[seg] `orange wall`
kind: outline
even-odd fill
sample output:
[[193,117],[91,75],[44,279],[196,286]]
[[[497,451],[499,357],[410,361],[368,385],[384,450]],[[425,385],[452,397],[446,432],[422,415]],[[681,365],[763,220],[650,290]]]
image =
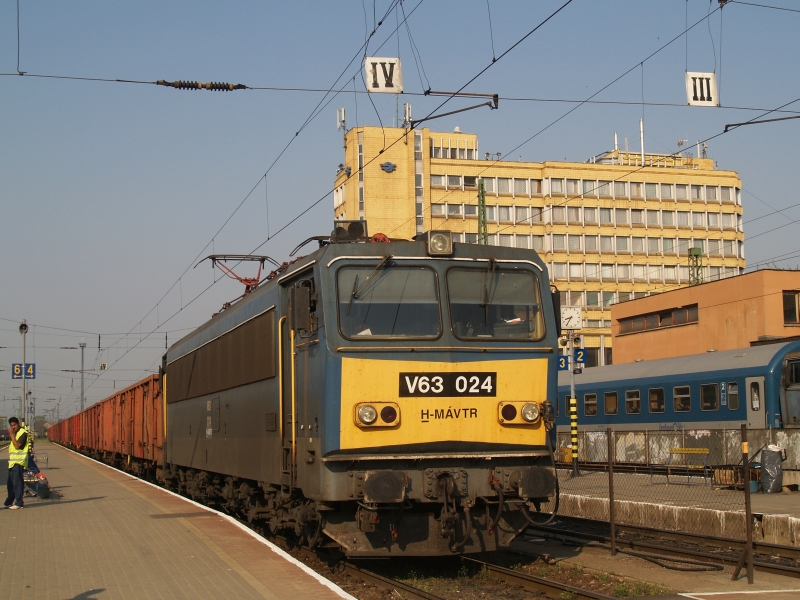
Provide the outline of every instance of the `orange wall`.
[[[800,290],[800,271],[762,270],[748,274],[656,295],[615,305],[611,307],[613,355],[614,364],[703,353],[711,349],[718,351],[746,347],[761,336],[792,336],[800,334],[800,325],[783,325],[783,290]],[[698,305],[698,323],[619,335],[619,320],[630,317],[694,304]]]

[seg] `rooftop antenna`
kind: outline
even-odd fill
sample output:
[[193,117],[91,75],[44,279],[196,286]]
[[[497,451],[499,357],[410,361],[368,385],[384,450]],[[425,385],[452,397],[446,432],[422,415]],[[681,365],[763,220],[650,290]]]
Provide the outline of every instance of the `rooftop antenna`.
[[708,146],[706,142],[703,142],[702,147],[702,156],[703,158],[707,158],[707,154]]
[[337,130],[343,130],[343,145],[346,150],[346,134],[347,132],[345,114],[345,108],[343,107],[337,110]]
[[404,103],[404,120],[402,126],[407,129],[410,125],[412,120],[412,107],[410,103]]
[[677,143],[679,150],[679,154],[682,158],[683,155],[681,150],[684,144],[689,142],[688,141],[687,139],[679,139],[677,142]]

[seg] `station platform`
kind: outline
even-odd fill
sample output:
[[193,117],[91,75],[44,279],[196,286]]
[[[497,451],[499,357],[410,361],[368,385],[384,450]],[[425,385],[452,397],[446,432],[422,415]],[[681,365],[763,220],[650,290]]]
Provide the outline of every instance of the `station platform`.
[[[132,598],[183,598],[196,600],[225,598],[282,599],[354,599],[351,595],[229,517],[46,441],[36,440],[36,453],[47,456],[47,466],[40,464],[53,492],[48,500],[26,496],[24,510],[0,510],[0,582],[8,597],[75,599]],[[5,494],[7,450],[0,452],[0,493]]]
[[[701,476],[693,475],[688,482],[686,476],[675,473],[668,484],[663,474],[651,476],[646,473],[614,473],[615,513],[618,522],[636,526],[693,532],[699,534],[741,539],[745,534],[744,492],[740,490],[715,489]],[[755,534],[757,540],[770,543],[800,546],[800,493],[751,494],[752,512],[757,522]],[[559,469],[560,497],[559,513],[568,516],[592,518],[608,518],[608,473],[583,471],[579,477],[571,477],[568,469]]]

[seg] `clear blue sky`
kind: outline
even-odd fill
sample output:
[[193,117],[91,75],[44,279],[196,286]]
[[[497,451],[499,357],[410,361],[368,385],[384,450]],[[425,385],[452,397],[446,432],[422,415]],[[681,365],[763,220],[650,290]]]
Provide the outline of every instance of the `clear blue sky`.
[[[33,327],[28,337],[29,354],[40,370],[32,388],[39,401],[62,397],[62,416],[78,397],[79,379],[62,369],[79,369],[79,351],[59,348],[77,345],[81,336],[44,326],[87,331],[86,368],[97,369],[100,361],[114,365],[100,377],[87,375],[88,402],[96,401],[157,367],[168,329],[170,344],[242,291],[238,282],[221,281],[166,323],[162,323],[215,280],[208,264],[189,270],[156,309],[151,310],[199,253],[248,253],[274,231],[330,190],[341,155],[341,134],[335,130],[335,109],[346,106],[349,126],[379,123],[366,95],[341,94],[307,125],[268,175],[268,199],[263,181],[209,247],[204,248],[322,99],[324,94],[274,91],[192,92],[145,85],[12,77],[0,78],[0,319],[0,368],[8,369],[21,355],[17,321],[25,317]],[[259,86],[328,88],[356,54],[373,25],[373,3],[363,0],[304,3],[270,2],[62,2],[21,0],[20,69],[29,73],[103,78],[220,81]],[[506,97],[581,99],[590,96],[685,29],[686,0],[576,0],[468,87]],[[773,108],[800,97],[799,13],[731,3],[718,12],[688,35],[688,70],[721,73],[721,99],[724,106]],[[798,223],[756,236],[800,217],[797,173],[799,120],[742,128],[709,142],[709,155],[723,168],[739,171],[743,183],[747,264],[797,250]],[[404,0],[403,6],[432,89],[457,90],[493,59],[486,0],[422,0]],[[584,105],[510,156],[527,160],[582,160],[612,147],[614,130],[636,150],[642,105]],[[478,110],[433,122],[430,126],[478,133],[482,151],[508,152],[575,105],[571,104],[501,101],[500,111]],[[678,139],[701,140],[760,113],[743,110],[645,106],[646,150],[674,153]],[[684,104],[685,45],[683,37],[599,95],[599,100]],[[545,0],[522,2],[489,0],[495,56],[504,51],[564,2]],[[302,238],[331,231],[331,197],[260,249],[282,261]],[[0,0],[0,72],[13,73],[17,67],[16,0]],[[391,34],[403,13],[393,10],[369,43],[369,54],[397,55],[398,37]],[[404,26],[399,39],[406,92],[423,91]],[[396,110],[393,96],[372,97],[384,124],[391,124]],[[690,25],[718,7],[717,1],[689,0]],[[359,57],[340,81],[348,89],[362,90]],[[431,110],[442,100],[411,96],[415,118]],[[0,394],[9,398],[19,393],[8,371],[0,373]],[[797,0],[764,0],[764,4],[800,10]],[[392,2],[379,0],[374,10],[380,19]],[[748,220],[773,212],[771,207],[787,210],[747,224]],[[148,331],[159,331],[126,354]],[[469,100],[453,100],[448,108],[468,106]],[[0,415],[12,412],[13,404],[6,400]],[[778,264],[795,267],[800,258]],[[105,349],[97,353],[97,332]]]

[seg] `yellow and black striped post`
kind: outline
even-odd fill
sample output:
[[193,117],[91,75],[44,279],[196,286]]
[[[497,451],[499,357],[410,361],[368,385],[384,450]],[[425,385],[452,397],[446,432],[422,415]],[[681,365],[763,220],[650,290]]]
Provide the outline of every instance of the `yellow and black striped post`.
[[578,463],[578,423],[577,400],[574,396],[574,389],[570,401],[570,414],[571,436],[572,466],[572,476],[579,476]]

